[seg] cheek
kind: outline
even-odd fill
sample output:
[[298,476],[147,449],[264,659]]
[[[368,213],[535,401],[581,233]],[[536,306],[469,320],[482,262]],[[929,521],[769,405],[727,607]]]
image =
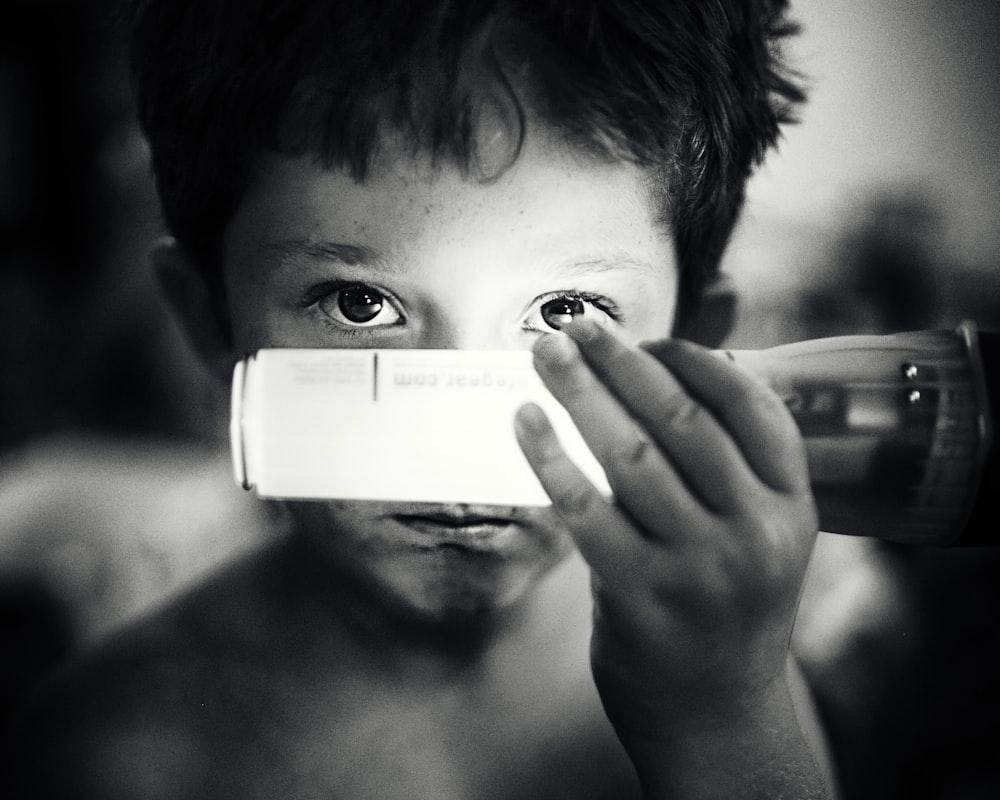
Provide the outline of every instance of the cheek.
[[226,299],[234,347],[239,352],[252,352],[260,348],[280,346],[286,347],[299,346],[308,346],[308,342],[296,342],[285,314],[267,302],[267,287],[253,275],[245,274],[226,281]]
[[261,295],[257,292],[253,276],[233,269],[229,264],[224,264],[224,281],[226,308],[231,325],[234,347],[241,352],[249,352],[260,347],[258,343],[261,338],[263,317],[256,298]]
[[373,532],[378,529],[371,523],[378,514],[372,510],[372,504],[338,500],[323,502],[294,501],[285,503],[284,507],[294,527],[298,533],[319,541],[355,539],[365,538],[365,535],[374,538]]

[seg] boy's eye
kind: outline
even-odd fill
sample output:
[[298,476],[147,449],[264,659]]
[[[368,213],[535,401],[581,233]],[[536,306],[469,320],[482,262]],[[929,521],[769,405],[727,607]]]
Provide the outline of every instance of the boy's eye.
[[335,288],[323,296],[317,304],[321,311],[336,322],[352,326],[392,325],[400,321],[402,317],[383,294],[373,287],[362,284],[355,284]]
[[601,324],[606,324],[611,321],[621,322],[621,316],[614,302],[605,297],[587,292],[564,292],[550,294],[537,299],[532,305],[523,322],[523,329],[540,332],[558,330],[575,319],[582,318],[591,319]]
[[584,315],[584,306],[583,301],[577,298],[557,298],[544,303],[540,309],[542,320],[551,327],[558,330],[563,326]]

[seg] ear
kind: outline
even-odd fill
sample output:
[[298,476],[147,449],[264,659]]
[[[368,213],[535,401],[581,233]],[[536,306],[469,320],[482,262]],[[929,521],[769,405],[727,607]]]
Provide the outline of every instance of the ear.
[[738,297],[732,284],[726,276],[719,275],[704,289],[700,303],[695,314],[682,325],[678,333],[681,337],[713,349],[718,349],[734,328],[738,309]]
[[235,360],[227,325],[202,274],[176,241],[170,237],[157,242],[152,251],[151,259],[158,282],[183,332],[204,365],[211,373],[225,382],[229,380]]

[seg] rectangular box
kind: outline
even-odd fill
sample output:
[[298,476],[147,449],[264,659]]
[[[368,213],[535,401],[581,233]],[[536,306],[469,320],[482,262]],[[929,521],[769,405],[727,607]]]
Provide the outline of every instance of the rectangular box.
[[344,499],[538,506],[549,505],[549,500],[516,443],[513,420],[517,407],[530,400],[545,409],[567,453],[601,491],[610,495],[606,477],[563,408],[545,388],[534,369],[530,351],[264,349],[241,361],[233,375],[231,432],[234,467],[237,481],[262,497],[290,499]]

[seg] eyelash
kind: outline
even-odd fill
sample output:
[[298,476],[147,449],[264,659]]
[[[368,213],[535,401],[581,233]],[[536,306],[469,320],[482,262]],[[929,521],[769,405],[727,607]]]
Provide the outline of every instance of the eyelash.
[[332,280],[309,287],[298,299],[294,304],[297,308],[308,309],[314,311],[319,322],[339,335],[345,337],[354,337],[369,336],[380,327],[393,327],[391,326],[362,326],[345,325],[334,320],[320,310],[319,305],[324,299],[339,291],[360,287],[366,287],[376,290],[394,309],[401,319],[396,324],[405,323],[405,317],[402,313],[394,295],[378,286],[361,281],[345,280]]
[[[320,322],[340,335],[349,337],[371,335],[374,329],[383,326],[348,326],[337,322],[318,310],[318,303],[335,292],[360,286],[367,286],[379,292],[395,309],[401,318],[400,322],[405,323],[405,317],[398,307],[398,303],[392,294],[376,286],[357,281],[336,280],[323,283],[308,288],[295,303],[296,307],[314,309]],[[589,304],[619,325],[624,323],[624,316],[619,306],[612,299],[600,294],[582,290],[570,289],[546,293],[534,299],[529,305],[523,316],[528,316],[528,310],[541,307],[554,300],[576,300]],[[536,328],[525,324],[522,329],[528,332],[550,332],[550,328]]]
[[392,298],[391,294],[376,286],[363,281],[331,280],[312,286],[305,290],[295,302],[296,307],[305,308],[312,306],[337,291],[363,286],[375,289],[386,298]]
[[332,332],[342,339],[351,339],[356,338],[371,337],[373,329],[377,330],[377,326],[370,327],[360,326],[346,326],[335,321],[324,315],[319,314],[319,323],[326,329]]
[[[620,325],[624,323],[624,316],[619,306],[612,300],[606,296],[591,292],[578,290],[564,290],[544,294],[533,300],[530,307],[540,307],[551,301],[560,299],[581,301],[590,305],[607,315],[611,320]],[[525,326],[524,330],[532,332],[548,332],[552,329],[541,329]]]

